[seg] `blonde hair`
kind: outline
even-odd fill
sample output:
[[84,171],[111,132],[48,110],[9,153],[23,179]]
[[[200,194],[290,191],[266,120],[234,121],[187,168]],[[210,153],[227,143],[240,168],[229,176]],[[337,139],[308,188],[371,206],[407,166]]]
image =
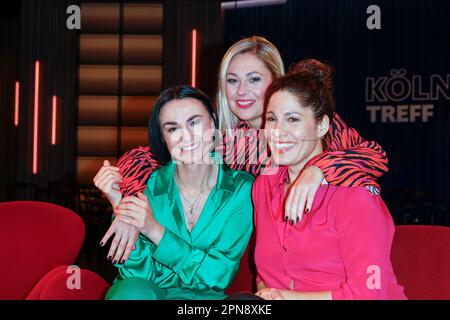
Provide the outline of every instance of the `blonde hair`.
[[219,126],[220,130],[231,129],[238,123],[238,118],[233,113],[230,108],[226,97],[225,90],[227,72],[231,61],[236,55],[246,53],[253,53],[262,61],[269,70],[274,78],[284,75],[285,71],[283,62],[280,54],[277,48],[268,40],[262,37],[256,36],[245,38],[233,44],[227,51],[223,57],[219,71],[218,84],[218,91],[216,99],[219,121]]

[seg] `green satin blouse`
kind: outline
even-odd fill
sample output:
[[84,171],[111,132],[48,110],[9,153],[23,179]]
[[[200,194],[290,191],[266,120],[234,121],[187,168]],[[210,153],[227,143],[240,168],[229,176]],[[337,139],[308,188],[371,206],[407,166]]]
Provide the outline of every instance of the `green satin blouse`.
[[226,297],[224,290],[232,283],[239,267],[240,259],[246,249],[253,227],[253,207],[251,197],[251,190],[254,177],[243,171],[235,171],[223,164],[219,164],[218,180],[206,201],[202,212],[191,232],[187,229],[183,213],[180,195],[173,177],[176,164],[172,162],[167,165],[155,170],[150,177],[145,191],[153,210],[156,220],[166,228],[158,247],[147,238],[140,234],[134,250],[124,265],[118,265],[119,275],[116,280],[132,277],[139,277],[152,282],[165,291],[167,299],[222,299]]

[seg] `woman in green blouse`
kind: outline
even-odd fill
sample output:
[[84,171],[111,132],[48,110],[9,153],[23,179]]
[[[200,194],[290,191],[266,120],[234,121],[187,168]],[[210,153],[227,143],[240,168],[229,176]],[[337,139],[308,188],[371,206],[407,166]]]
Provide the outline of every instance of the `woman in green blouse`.
[[165,91],[157,98],[149,123],[149,137],[151,149],[163,165],[151,175],[144,194],[124,198],[115,210],[115,218],[137,227],[140,232],[136,247],[125,264],[116,264],[119,274],[105,299],[222,299],[226,297],[224,291],[232,282],[237,272],[240,260],[245,250],[252,231],[253,206],[251,200],[251,191],[253,176],[243,171],[233,171],[223,164],[218,154],[211,152],[214,141],[214,133],[218,126],[213,106],[208,97],[197,89],[187,86],[176,86]]

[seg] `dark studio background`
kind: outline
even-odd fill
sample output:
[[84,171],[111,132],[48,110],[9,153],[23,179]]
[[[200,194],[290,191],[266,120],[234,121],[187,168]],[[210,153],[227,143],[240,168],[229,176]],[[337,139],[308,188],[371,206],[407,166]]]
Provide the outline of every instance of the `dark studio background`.
[[[77,264],[98,272],[108,280],[112,280],[114,269],[106,260],[106,250],[97,246],[110,221],[110,209],[91,182],[103,159],[109,159],[114,163],[124,151],[139,145],[146,145],[146,123],[153,101],[161,90],[172,85],[190,82],[190,30],[195,27],[198,31],[198,86],[212,96],[216,90],[218,65],[225,50],[234,42],[244,37],[256,34],[266,37],[278,47],[287,68],[298,60],[313,57],[329,62],[335,68],[335,90],[338,113],[366,139],[378,141],[388,154],[391,171],[380,180],[383,196],[397,224],[421,224],[450,225],[450,188],[448,184],[450,155],[449,101],[442,93],[438,100],[419,102],[434,105],[433,115],[428,122],[383,123],[379,121],[372,123],[366,107],[370,105],[410,105],[419,103],[408,98],[399,102],[366,102],[366,77],[389,77],[392,69],[406,69],[408,80],[414,75],[421,75],[424,80],[423,91],[427,90],[430,75],[439,73],[445,80],[450,71],[450,2],[443,0],[394,0],[376,1],[354,0],[290,0],[281,5],[221,11],[220,1],[104,1],[22,0],[2,3],[0,13],[0,163],[0,201],[21,200],[50,201],[73,209],[85,220],[87,230],[86,241]],[[38,174],[32,174],[34,65],[36,59],[41,60],[40,114]],[[80,4],[82,12],[81,30],[67,30],[66,25],[66,8],[72,4]],[[366,8],[374,3],[381,8],[381,30],[368,30],[366,26]],[[51,97],[58,95],[58,118],[57,145],[51,145]],[[132,14],[126,10],[134,5],[144,5],[149,15],[142,23],[129,24]],[[20,81],[20,124],[14,127],[14,81]],[[128,51],[129,35],[142,35],[142,55],[132,54]],[[104,19],[91,18],[99,12],[104,12]],[[100,35],[103,41],[92,41],[92,35]],[[105,5],[106,10],[97,10],[96,4]],[[152,5],[160,14],[148,11]],[[450,80],[445,94],[450,95]]]
[[[390,172],[380,179],[382,194],[398,224],[431,224],[450,225],[450,189],[448,183],[450,176],[448,165],[450,161],[450,131],[447,126],[450,120],[450,101],[441,97],[438,101],[424,103],[434,103],[434,114],[427,123],[371,123],[366,106],[381,104],[365,102],[365,91],[366,77],[389,77],[391,69],[406,69],[408,79],[413,75],[422,75],[424,80],[423,92],[427,90],[427,80],[430,74],[440,74],[445,80],[450,70],[450,18],[450,2],[443,0],[422,1],[418,0],[354,1],[303,0],[289,1],[284,5],[266,7],[231,10],[225,15],[225,32],[226,46],[243,37],[257,34],[265,36],[279,48],[286,68],[303,58],[318,58],[331,64],[335,70],[335,94],[337,101],[336,110],[347,123],[355,128],[365,139],[378,141],[388,154]],[[382,30],[369,30],[366,26],[366,7],[375,4],[381,8]],[[419,104],[409,99],[403,101],[380,103],[388,105]],[[450,80],[447,80],[447,97],[449,96]]]

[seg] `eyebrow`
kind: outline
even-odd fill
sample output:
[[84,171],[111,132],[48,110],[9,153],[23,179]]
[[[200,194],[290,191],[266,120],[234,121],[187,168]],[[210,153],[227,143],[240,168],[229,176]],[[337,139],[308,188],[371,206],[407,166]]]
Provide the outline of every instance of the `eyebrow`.
[[284,114],[288,116],[291,115],[297,115],[302,116],[302,114],[297,112],[287,112]]
[[[193,120],[198,117],[202,117],[202,115],[194,115],[190,117],[185,121],[188,122],[189,122]],[[174,121],[169,121],[163,124],[163,128],[167,125],[177,125],[178,123]]]
[[[246,76],[249,76],[255,73],[261,75],[261,76],[263,75],[259,72],[257,71],[254,71],[247,73]],[[232,75],[238,77],[235,73],[228,72],[227,75]]]
[[194,115],[192,116],[185,121],[188,122],[189,122],[193,120],[198,117],[202,117],[202,115]]
[[177,122],[170,121],[165,123],[164,122],[163,127],[165,127],[167,125],[177,125]]
[[[283,115],[288,116],[293,115],[297,115],[302,116],[302,114],[297,112],[287,112]],[[275,115],[276,114],[272,111],[268,111],[267,110],[266,115],[271,114],[271,115]]]

